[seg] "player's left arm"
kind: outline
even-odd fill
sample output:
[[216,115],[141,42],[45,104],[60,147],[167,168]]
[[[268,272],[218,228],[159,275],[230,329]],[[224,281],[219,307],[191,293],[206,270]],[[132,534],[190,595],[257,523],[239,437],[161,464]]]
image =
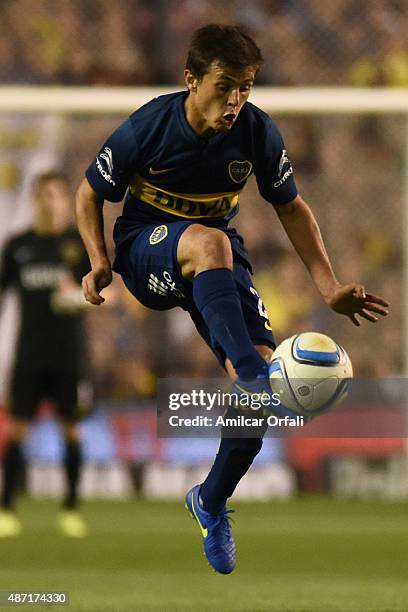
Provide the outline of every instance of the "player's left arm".
[[319,226],[313,212],[305,201],[298,194],[292,201],[285,205],[276,207],[276,211],[285,230],[296,251],[308,269],[317,288],[327,304],[336,312],[348,316],[356,326],[361,325],[358,316],[374,323],[379,319],[377,315],[386,316],[388,312],[387,308],[389,304],[382,298],[366,292],[364,286],[359,283],[354,282],[347,284],[340,284],[335,275],[323,241]]
[[12,255],[13,247],[13,242],[11,239],[3,249],[0,255],[0,307],[1,307],[5,293],[11,287],[16,285],[18,274],[18,272],[15,261]]

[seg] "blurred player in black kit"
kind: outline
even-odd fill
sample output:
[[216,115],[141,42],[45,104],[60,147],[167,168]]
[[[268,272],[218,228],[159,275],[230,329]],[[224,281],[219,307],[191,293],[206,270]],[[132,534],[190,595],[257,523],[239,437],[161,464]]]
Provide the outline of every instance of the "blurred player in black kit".
[[14,237],[7,243],[3,252],[0,276],[0,290],[14,289],[18,295],[21,307],[21,320],[14,367],[11,380],[9,398],[9,422],[3,465],[0,519],[0,538],[19,535],[22,526],[13,509],[19,480],[22,440],[42,399],[52,400],[63,427],[65,439],[64,463],[67,482],[66,493],[58,519],[59,528],[65,535],[78,538],[86,536],[87,526],[78,511],[78,487],[81,465],[81,451],[78,436],[78,385],[83,376],[83,349],[82,310],[85,305],[80,288],[81,277],[89,270],[89,262],[79,235],[70,225],[72,215],[67,180],[60,172],[49,172],[38,177],[35,184],[34,219],[32,228]]

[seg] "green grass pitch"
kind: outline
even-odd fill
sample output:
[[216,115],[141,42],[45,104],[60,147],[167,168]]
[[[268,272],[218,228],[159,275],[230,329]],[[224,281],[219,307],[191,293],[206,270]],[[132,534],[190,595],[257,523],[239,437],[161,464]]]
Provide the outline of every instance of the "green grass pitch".
[[[403,503],[384,503],[376,501],[341,501],[311,497],[292,501],[263,504],[237,504],[234,529],[238,547],[238,563],[236,571],[230,576],[217,575],[209,567],[203,557],[199,532],[181,503],[125,502],[88,502],[83,507],[91,529],[90,537],[82,541],[66,540],[54,528],[56,504],[48,501],[23,500],[19,511],[25,527],[24,534],[17,539],[0,541],[0,590],[69,591],[71,602],[69,606],[52,606],[60,610],[107,612],[125,611],[130,612],[263,612],[335,612],[408,611],[408,506]],[[5,609],[28,609],[14,605]],[[30,606],[34,610],[52,608]]]

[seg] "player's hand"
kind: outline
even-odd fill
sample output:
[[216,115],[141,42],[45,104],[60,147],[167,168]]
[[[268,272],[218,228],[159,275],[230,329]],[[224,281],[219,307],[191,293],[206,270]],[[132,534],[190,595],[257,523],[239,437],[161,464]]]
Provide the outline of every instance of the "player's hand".
[[360,284],[352,283],[353,284],[341,285],[336,288],[332,294],[325,299],[326,303],[336,312],[348,316],[355,326],[360,326],[359,316],[371,322],[375,323],[380,318],[375,315],[387,316],[388,312],[387,307],[390,305],[382,298],[366,292],[364,287]]
[[86,301],[79,283],[70,275],[68,274],[61,278],[51,296],[51,306],[53,311],[58,315],[73,315],[78,313],[85,308],[89,307]]
[[92,304],[97,305],[101,304],[106,300],[99,293],[112,282],[112,272],[110,266],[108,267],[96,268],[83,277],[82,284],[83,292],[86,300]]

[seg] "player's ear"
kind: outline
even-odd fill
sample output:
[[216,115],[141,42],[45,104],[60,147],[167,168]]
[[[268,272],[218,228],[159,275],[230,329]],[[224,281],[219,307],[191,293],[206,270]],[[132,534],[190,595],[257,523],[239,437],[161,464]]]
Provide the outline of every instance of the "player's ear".
[[187,87],[190,92],[196,92],[197,90],[198,80],[196,76],[187,68],[184,71],[184,77],[185,83]]

